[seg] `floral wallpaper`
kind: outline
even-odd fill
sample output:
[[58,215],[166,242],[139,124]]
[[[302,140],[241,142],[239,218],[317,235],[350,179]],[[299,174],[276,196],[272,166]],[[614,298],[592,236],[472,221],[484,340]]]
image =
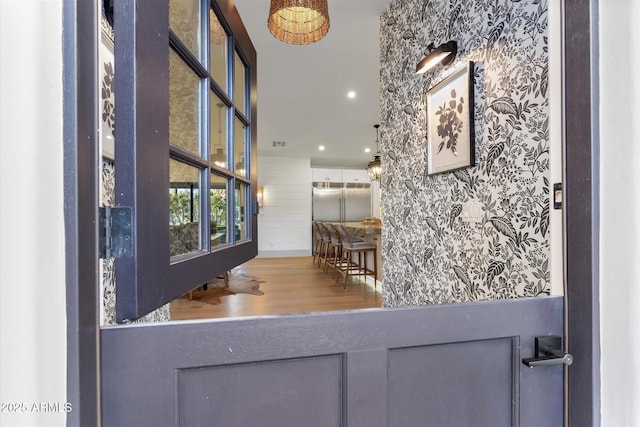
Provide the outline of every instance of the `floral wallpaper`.
[[[115,122],[114,107],[115,103],[113,91],[114,62],[113,57],[113,33],[111,27],[103,15],[101,22],[100,71],[101,90],[100,109],[100,129],[103,158],[101,166],[101,175],[100,180],[101,186],[100,197],[101,206],[113,206],[115,202],[115,166],[113,145],[115,134]],[[101,325],[115,325],[116,279],[114,258],[101,260],[100,270],[101,276],[101,298],[102,302],[101,319]],[[145,323],[169,321],[169,305],[167,304],[133,323]]]
[[[381,15],[380,47],[381,69],[381,151],[385,170],[382,182],[383,205],[384,307],[535,296],[548,293],[550,285],[549,256],[549,145],[547,0],[481,0],[470,2],[463,0],[394,0]],[[475,167],[427,176],[426,91],[469,62],[473,60]],[[450,40],[458,41],[458,55],[452,64],[435,68],[422,75],[415,75],[415,66],[428,52],[427,46],[434,42],[436,46]],[[480,204],[482,214],[479,222],[463,222],[461,215],[465,203]]]
[[[101,259],[101,267],[100,271],[102,280],[102,293],[101,298],[102,302],[101,325],[111,325],[115,324],[115,288],[116,284],[115,271],[115,261],[112,257],[108,259]],[[115,174],[114,161],[103,158],[101,172],[101,206],[111,206],[115,205]]]

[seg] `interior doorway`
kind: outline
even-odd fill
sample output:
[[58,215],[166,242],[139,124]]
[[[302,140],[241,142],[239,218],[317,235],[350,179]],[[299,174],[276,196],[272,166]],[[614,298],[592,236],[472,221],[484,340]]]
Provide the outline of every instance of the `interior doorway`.
[[[579,44],[580,40],[569,46],[576,49],[566,58],[567,72],[573,72],[574,81],[566,88],[567,98],[567,150],[567,209],[572,216],[572,222],[568,224],[567,234],[570,238],[567,262],[567,275],[569,279],[569,298],[572,298],[572,283],[576,282],[575,289],[576,295],[573,304],[577,305],[572,315],[570,305],[570,331],[572,326],[576,328],[572,338],[575,348],[584,348],[585,340],[588,348],[594,348],[597,342],[597,328],[593,330],[597,316],[593,301],[597,299],[597,278],[593,277],[593,265],[598,263],[594,250],[597,236],[597,222],[592,213],[591,205],[594,186],[597,186],[597,179],[593,179],[594,175],[591,154],[592,144],[598,145],[592,138],[591,127],[597,122],[591,106],[591,92],[593,81],[590,73],[592,61],[591,43]],[[579,381],[576,386],[584,385],[587,381],[587,387],[573,387],[575,395],[569,397],[570,408],[572,400],[576,400],[575,409],[582,411],[574,419],[586,422],[574,425],[591,425],[597,415],[592,411],[583,411],[589,408],[597,408],[597,378],[597,356],[587,351],[575,376]],[[588,40],[594,36],[592,32],[598,28],[589,21],[589,9],[585,12],[578,9],[566,11],[566,30],[576,34],[586,34]],[[576,130],[573,124],[578,124],[584,131]],[[589,209],[584,209],[585,197],[588,201]],[[79,264],[75,260],[70,268]],[[586,56],[586,67],[582,67]],[[584,307],[590,307],[586,314]],[[87,229],[87,232],[91,238],[91,232]]]

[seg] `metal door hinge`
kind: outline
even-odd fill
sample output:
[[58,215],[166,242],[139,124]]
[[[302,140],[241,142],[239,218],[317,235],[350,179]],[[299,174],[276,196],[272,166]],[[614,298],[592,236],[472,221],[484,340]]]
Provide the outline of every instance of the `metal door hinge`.
[[132,256],[132,211],[130,207],[112,207],[107,206],[99,208],[100,218],[99,230],[100,236],[100,258],[123,258]]

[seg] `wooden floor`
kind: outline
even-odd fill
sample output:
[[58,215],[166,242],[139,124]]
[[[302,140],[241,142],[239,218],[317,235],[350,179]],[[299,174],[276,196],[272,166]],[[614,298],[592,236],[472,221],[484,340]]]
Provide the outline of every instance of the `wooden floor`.
[[375,290],[373,279],[369,277],[366,282],[358,278],[350,278],[345,290],[342,279],[337,284],[335,278],[313,265],[312,257],[297,257],[293,258],[256,258],[230,271],[232,281],[234,275],[252,276],[264,282],[259,284],[264,295],[239,294],[222,297],[221,304],[213,305],[198,300],[200,290],[193,293],[193,301],[184,296],[173,301],[170,306],[171,320],[256,316],[370,308],[377,308],[381,306],[380,283]]

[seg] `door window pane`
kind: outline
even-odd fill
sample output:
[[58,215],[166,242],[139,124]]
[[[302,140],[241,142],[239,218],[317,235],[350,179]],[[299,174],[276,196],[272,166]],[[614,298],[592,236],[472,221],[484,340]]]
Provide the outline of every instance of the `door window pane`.
[[227,85],[227,35],[214,12],[210,8],[210,36],[209,40],[210,46],[210,74],[220,87],[228,92]]
[[210,94],[210,115],[211,161],[218,166],[229,169],[227,155],[227,119],[228,109],[221,99],[212,92]]
[[196,57],[200,57],[200,0],[169,0],[169,26],[185,45]]
[[200,153],[199,145],[200,125],[200,79],[182,60],[174,51],[170,49],[169,62],[169,134],[171,144],[178,146],[196,154]]
[[246,107],[246,93],[245,82],[246,68],[240,57],[236,52],[234,56],[234,103],[237,109],[247,116]]
[[236,182],[235,189],[235,226],[236,240],[243,240],[248,238],[246,207],[247,185],[240,182]]
[[199,250],[202,248],[199,225],[200,211],[200,173],[199,169],[170,158],[169,171],[170,175],[169,192],[169,215],[170,257]]
[[247,175],[246,164],[245,141],[245,137],[246,133],[244,124],[236,116],[235,121],[235,126],[234,133],[235,131],[234,142],[234,157],[235,173],[244,177],[248,176]]
[[229,242],[227,225],[228,221],[228,199],[227,195],[228,187],[228,179],[216,174],[211,174],[210,196],[211,236],[211,250],[213,250],[218,246],[222,245]]
[[[132,206],[134,217],[142,221],[132,237],[136,253],[117,270],[121,276],[116,291],[117,321],[122,322],[136,319],[216,276],[255,256],[257,252],[256,230],[250,228],[257,222],[251,212],[250,194],[257,177],[247,167],[257,168],[250,160],[257,142],[251,138],[255,118],[249,100],[255,98],[250,82],[257,58],[255,49],[232,2],[217,0],[158,0],[130,1],[122,0],[121,11],[136,18],[134,26],[116,34],[116,39],[122,41],[120,55],[130,61],[136,73],[115,74],[118,105],[131,114],[131,126],[121,127],[122,139],[130,142],[121,146],[122,165],[130,165],[135,180],[121,179],[116,185],[117,200]],[[127,32],[145,28],[159,30],[141,34],[143,44],[129,43]],[[165,75],[166,86],[159,89],[155,75]],[[162,42],[159,50],[146,43],[152,39]]]

